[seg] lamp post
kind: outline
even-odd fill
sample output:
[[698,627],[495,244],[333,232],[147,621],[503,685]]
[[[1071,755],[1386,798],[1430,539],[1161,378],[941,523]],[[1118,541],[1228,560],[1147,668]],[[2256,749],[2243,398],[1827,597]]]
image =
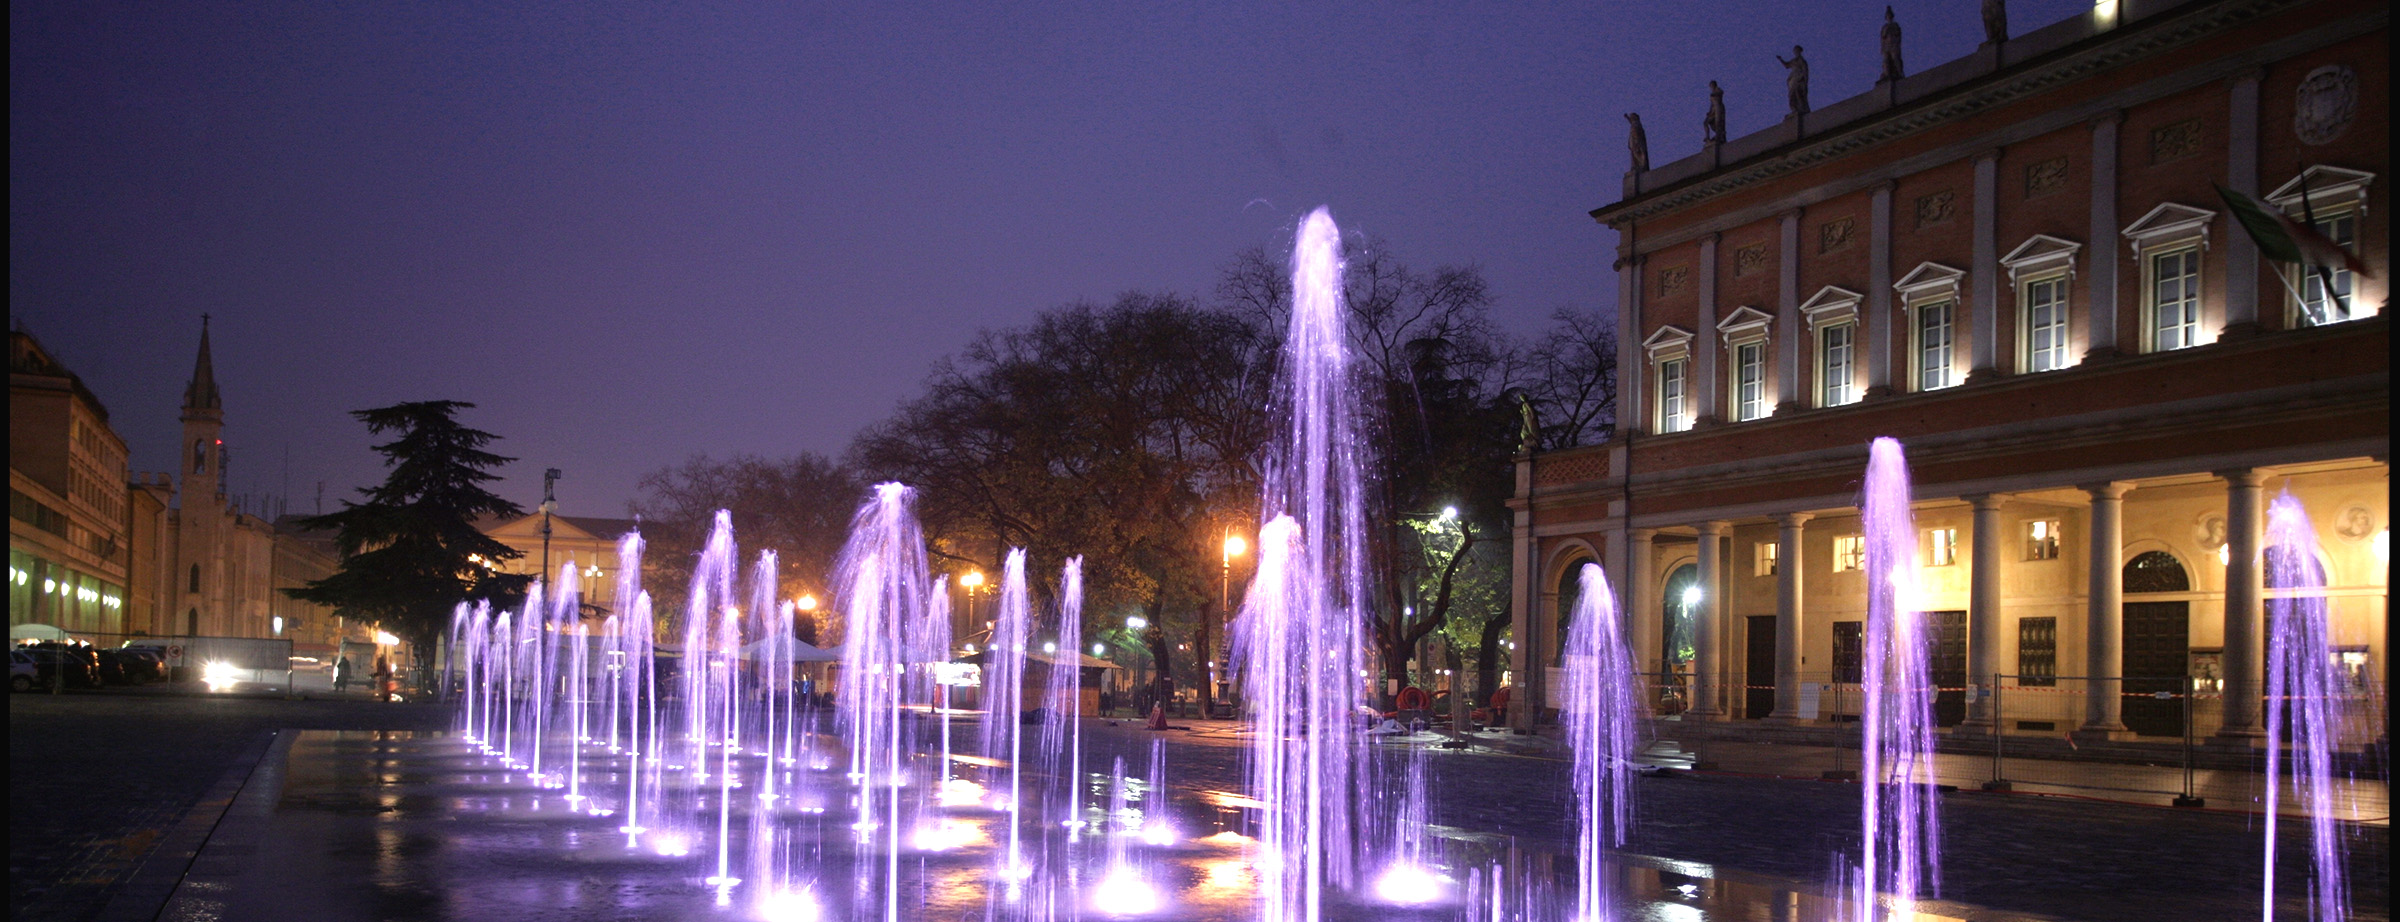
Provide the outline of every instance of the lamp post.
[[[971,570],[960,577],[960,586],[966,590],[967,609],[964,624],[970,634],[975,618],[975,604],[978,591],[985,581],[984,575],[978,570]],[[960,633],[953,628],[954,638]]]
[[550,552],[550,542],[552,534],[552,517],[555,511],[554,485],[563,475],[561,469],[549,468],[544,472],[544,497],[540,507],[543,517],[540,532],[543,541],[541,571],[537,575],[540,580],[545,581],[549,578]]

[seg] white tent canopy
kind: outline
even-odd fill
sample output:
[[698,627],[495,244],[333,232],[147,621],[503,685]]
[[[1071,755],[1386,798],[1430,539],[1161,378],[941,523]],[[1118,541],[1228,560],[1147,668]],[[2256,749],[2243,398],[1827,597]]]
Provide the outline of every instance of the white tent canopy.
[[52,625],[35,623],[24,623],[11,626],[10,637],[12,642],[18,641],[65,640],[71,639],[69,633],[62,629]]

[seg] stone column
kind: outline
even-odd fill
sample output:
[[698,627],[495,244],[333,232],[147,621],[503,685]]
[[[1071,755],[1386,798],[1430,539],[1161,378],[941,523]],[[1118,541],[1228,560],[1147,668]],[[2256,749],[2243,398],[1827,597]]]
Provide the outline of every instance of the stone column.
[[2001,313],[1998,281],[2000,276],[1997,247],[1998,150],[1976,156],[1973,165],[1973,192],[1974,196],[1972,237],[1970,369],[1967,380],[1980,381],[2002,373],[1998,347]]
[[1970,592],[1969,684],[1981,692],[1958,731],[1970,734],[1992,731],[2001,724],[2002,716],[1993,710],[1992,688],[2003,670],[2001,655],[2007,623],[2002,611],[2003,565],[2003,539],[2001,535],[2001,498],[1993,494],[1980,494],[1967,497],[1972,505]]
[[1781,515],[1776,567],[1777,582],[1776,671],[1775,705],[1769,719],[1789,722],[1804,719],[1798,709],[1802,682],[1802,648],[1804,637],[1803,554],[1804,524],[1812,518],[1813,514],[1796,512]]
[[2078,734],[2105,739],[2123,735],[2127,728],[2120,722],[2123,648],[2122,593],[2122,500],[2133,486],[2123,481],[2083,485],[2090,497],[2089,534],[2089,583],[2086,634],[2086,719]]
[[1870,204],[1869,274],[1866,297],[1866,316],[1863,329],[1868,339],[1865,344],[1867,377],[1866,397],[1883,397],[1893,394],[1893,354],[1897,324],[1892,315],[1892,284],[1891,241],[1894,182],[1886,181],[1873,187]]
[[[1652,580],[1654,542],[1657,529],[1635,528],[1628,531],[1625,575],[1622,584],[1629,628],[1628,639],[1636,670],[1655,674],[1664,668],[1661,658],[1663,619],[1663,608]],[[1655,695],[1644,695],[1645,704],[1655,702]],[[1655,684],[1660,680],[1654,677],[1649,682]]]
[[1722,350],[1719,338],[1717,292],[1719,234],[1711,233],[1701,238],[1699,263],[1695,271],[1699,274],[1697,295],[1700,318],[1692,346],[1694,379],[1686,389],[1694,402],[1692,413],[1695,428],[1711,425],[1721,419],[1720,395],[1722,388],[1718,357]]
[[2227,482],[2227,553],[2222,662],[2224,721],[2217,737],[2246,746],[2249,740],[2264,736],[2260,710],[2263,699],[2264,576],[2262,555],[2264,474],[2252,468],[2219,472]]
[[1723,702],[1719,700],[1723,682],[1719,644],[1722,573],[1721,538],[1728,529],[1728,522],[1710,521],[1698,525],[1697,583],[1702,589],[1700,601],[1693,609],[1694,670],[1692,715],[1703,720],[1722,719],[1726,713]]
[[[2253,70],[2234,79],[2231,85],[2228,139],[2227,188],[2257,196],[2259,168],[2260,71]],[[2227,279],[2226,312],[2223,336],[2233,339],[2259,332],[2259,252],[2248,234],[2227,234],[2225,255]]]
[[1778,388],[1774,415],[1798,412],[1807,406],[1800,387],[1803,347],[1802,324],[1799,312],[1799,268],[1801,212],[1796,209],[1782,214],[1780,223],[1779,283],[1777,325],[1780,338],[1777,344]]
[[1516,647],[1508,658],[1513,675],[1512,702],[1506,717],[1513,730],[1532,732],[1537,709],[1533,692],[1533,671],[1546,666],[1539,654],[1545,632],[1541,623],[1538,566],[1538,543],[1534,537],[1532,500],[1534,456],[1527,454],[1517,456],[1516,471],[1518,504],[1512,538],[1512,554],[1515,561],[1511,576],[1512,629]]
[[2117,277],[2120,230],[2117,215],[2118,138],[2122,115],[2113,112],[2092,124],[2092,182],[2088,252],[2087,361],[2112,357],[2117,353],[2118,295]]

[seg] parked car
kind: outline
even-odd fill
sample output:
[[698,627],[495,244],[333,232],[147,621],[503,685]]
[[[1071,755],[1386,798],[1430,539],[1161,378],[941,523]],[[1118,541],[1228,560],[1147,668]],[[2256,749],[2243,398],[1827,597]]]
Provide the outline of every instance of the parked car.
[[163,681],[166,677],[166,669],[162,658],[150,650],[136,649],[105,649],[97,651],[100,676],[105,683],[113,685],[140,685]]
[[27,653],[11,650],[11,691],[19,692],[32,690],[38,684],[41,671],[33,657]]
[[64,686],[74,688],[95,688],[101,685],[97,652],[87,645],[75,645],[54,641],[19,646],[16,650],[30,656],[38,667],[37,684],[49,685],[63,670]]

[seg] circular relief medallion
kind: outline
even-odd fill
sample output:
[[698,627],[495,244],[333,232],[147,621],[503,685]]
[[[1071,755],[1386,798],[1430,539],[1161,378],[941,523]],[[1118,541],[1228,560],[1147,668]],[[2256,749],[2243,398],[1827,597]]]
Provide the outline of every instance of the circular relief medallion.
[[2299,140],[2310,145],[2324,145],[2340,137],[2353,122],[2357,110],[2358,90],[2354,70],[2344,65],[2327,65],[2312,70],[2300,83],[2296,91],[2294,128]]

